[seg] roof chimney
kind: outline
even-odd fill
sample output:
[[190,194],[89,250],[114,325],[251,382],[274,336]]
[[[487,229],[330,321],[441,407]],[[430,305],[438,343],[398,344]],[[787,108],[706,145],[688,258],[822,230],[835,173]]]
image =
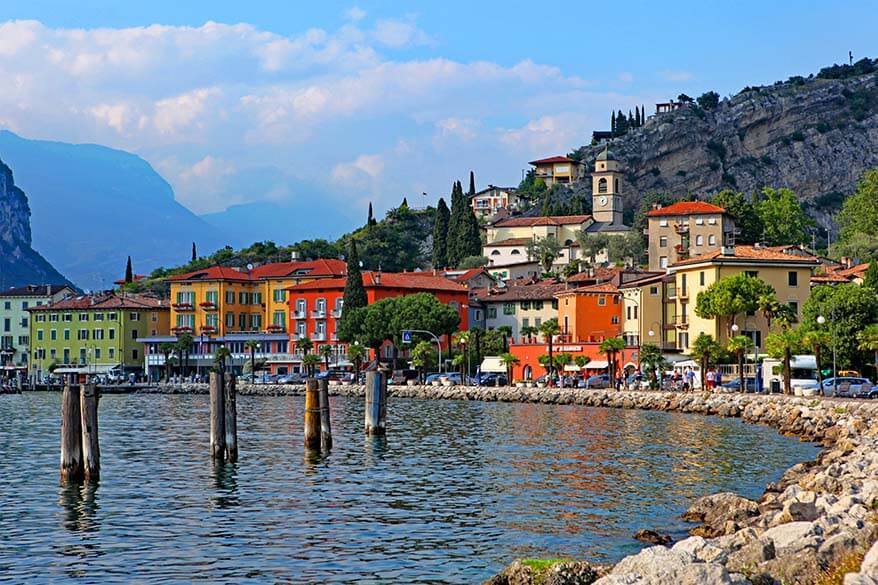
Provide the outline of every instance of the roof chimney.
[[735,250],[734,246],[723,246],[721,249],[721,254],[724,256],[734,256],[735,254]]
[[379,285],[380,287],[381,281],[381,268],[379,264],[378,269],[375,273],[374,272],[373,278],[375,285]]
[[294,250],[293,249],[290,253],[290,255],[291,261],[295,262],[299,259],[299,255],[298,251]]

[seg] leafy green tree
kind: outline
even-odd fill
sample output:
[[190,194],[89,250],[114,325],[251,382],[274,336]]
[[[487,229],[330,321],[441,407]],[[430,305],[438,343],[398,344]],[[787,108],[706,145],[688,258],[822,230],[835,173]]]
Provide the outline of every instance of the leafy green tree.
[[783,367],[784,389],[784,394],[791,394],[791,365],[792,355],[803,350],[804,346],[801,329],[795,329],[785,327],[767,336],[766,341],[766,349],[769,356],[778,359],[782,359]]
[[604,233],[589,233],[581,230],[577,235],[577,240],[579,244],[583,262],[592,267],[597,266],[597,257],[606,250],[610,244],[610,236]]
[[324,344],[319,347],[319,353],[324,360],[325,371],[329,369],[330,361],[333,355],[333,347],[328,344]]
[[871,260],[865,273],[862,286],[878,292],[878,262]]
[[873,359],[872,367],[875,368],[875,375],[878,376],[878,324],[871,324],[857,334],[858,349],[864,351],[872,353]]
[[458,264],[458,268],[463,269],[468,269],[484,267],[488,265],[488,258],[484,256],[479,255],[477,256],[470,256],[465,258]]
[[701,374],[702,387],[706,379],[705,376],[712,363],[716,363],[722,355],[722,346],[710,335],[702,332],[694,341],[692,347],[691,354],[694,359],[698,360]]
[[858,184],[856,190],[852,195],[845,199],[837,219],[840,229],[840,244],[839,248],[847,254],[862,259],[875,259],[878,255],[878,169],[871,169],[865,172]]
[[599,348],[601,352],[607,355],[609,366],[610,385],[615,385],[617,366],[616,360],[618,355],[625,348],[624,339],[617,337],[608,338],[601,342]]
[[737,335],[728,339],[727,344],[727,350],[736,356],[738,366],[740,387],[742,391],[745,387],[744,365],[745,355],[753,349],[753,342],[751,338],[745,335]]
[[392,307],[394,313],[391,323],[395,330],[394,335],[399,335],[401,331],[416,329],[429,331],[438,336],[449,335],[457,331],[460,323],[460,317],[458,311],[439,301],[434,294],[426,293],[418,293],[395,298]]
[[365,307],[368,303],[367,295],[364,287],[358,252],[355,238],[351,238],[349,244],[349,250],[346,269],[347,275],[343,296],[342,313],[338,323],[338,339],[346,342],[354,341],[359,333],[360,315],[357,310]]
[[309,258],[313,259],[322,258],[338,258],[340,251],[336,244],[323,239],[315,239],[313,240],[303,240],[291,246],[291,251],[295,251],[299,257],[305,259]]
[[177,340],[175,344],[175,349],[180,357],[181,364],[184,375],[189,363],[190,350],[193,342],[193,336],[188,333],[183,333],[177,337]]
[[321,362],[321,358],[317,354],[309,353],[304,355],[302,359],[302,365],[305,369],[307,377],[314,377],[317,368]]
[[552,266],[563,248],[563,245],[555,237],[545,237],[541,238],[536,238],[527,244],[526,252],[529,260],[538,262],[545,273],[551,272]]
[[629,262],[634,266],[642,264],[646,258],[646,243],[642,234],[630,229],[629,231],[622,235],[609,236],[607,239],[607,254],[609,262],[617,265],[621,265]]
[[717,107],[720,101],[720,97],[718,93],[714,91],[708,91],[697,98],[697,102],[700,107],[705,110],[711,110]]
[[313,350],[313,343],[308,336],[301,336],[296,343],[296,348],[306,355]]
[[371,269],[380,268],[387,271],[396,272],[418,268],[426,264],[428,260],[421,246],[425,237],[419,214],[407,208],[398,208],[388,212],[388,216],[369,230],[361,230],[340,240],[342,246],[347,246],[349,239],[356,236],[358,252],[365,266]]
[[539,329],[547,344],[548,354],[548,363],[547,374],[551,374],[554,362],[553,353],[554,346],[553,345],[555,336],[560,334],[560,329],[557,318],[552,318],[545,321],[540,325]]
[[434,268],[444,268],[448,266],[447,243],[450,216],[450,212],[444,198],[440,198],[436,208],[433,232],[433,247],[432,264]]
[[660,348],[653,344],[643,344],[640,348],[640,364],[645,367],[650,379],[650,387],[654,389],[659,386],[660,378],[660,373],[665,361]]
[[499,356],[501,361],[506,368],[508,382],[512,383],[513,379],[512,372],[514,367],[520,363],[520,359],[513,354],[506,352]]
[[801,244],[809,240],[808,231],[813,228],[814,222],[806,213],[792,190],[786,188],[776,189],[767,187],[762,190],[762,197],[756,205],[756,210],[763,224],[766,244],[773,245]]
[[568,353],[559,353],[555,358],[555,364],[560,372],[563,372],[566,366],[573,363],[573,358],[572,354]]
[[707,319],[716,318],[726,319],[729,332],[739,313],[754,312],[759,308],[760,299],[776,295],[772,286],[758,278],[741,273],[734,276],[724,278],[712,284],[697,295],[695,312],[697,316]]
[[857,335],[865,325],[878,321],[878,297],[873,290],[851,283],[833,286],[818,286],[813,289],[802,310],[803,316],[802,322],[807,329],[823,329],[818,321],[818,317],[823,317],[827,328],[831,334],[835,347],[838,364],[842,368],[862,366],[865,362],[855,343]]
[[433,345],[428,341],[422,340],[417,343],[412,350],[411,354],[412,360],[412,366],[419,370],[421,380],[424,380],[427,371],[432,365],[434,350]]
[[527,338],[529,342],[532,342],[535,335],[539,333],[539,329],[537,327],[529,325],[521,326],[520,333],[521,335]]
[[537,177],[533,168],[526,173],[525,178],[519,183],[518,190],[519,195],[530,202],[534,202],[542,199],[547,189],[545,182],[542,178]]
[[802,344],[813,352],[817,366],[818,383],[822,383],[823,379],[822,370],[824,351],[831,348],[832,338],[828,331],[821,328],[814,328],[808,329],[802,326]]
[[736,228],[741,231],[736,237],[736,242],[746,244],[752,244],[761,240],[764,226],[762,219],[757,211],[755,206],[743,193],[727,189],[721,191],[712,197],[710,203],[724,208],[734,219]]
[[576,366],[580,368],[580,370],[584,369],[590,363],[591,359],[590,357],[583,355],[579,355],[574,358],[574,362]]
[[348,359],[354,364],[354,370],[355,374],[359,374],[364,357],[367,358],[367,349],[362,345],[360,345],[357,341],[348,345],[347,352]]

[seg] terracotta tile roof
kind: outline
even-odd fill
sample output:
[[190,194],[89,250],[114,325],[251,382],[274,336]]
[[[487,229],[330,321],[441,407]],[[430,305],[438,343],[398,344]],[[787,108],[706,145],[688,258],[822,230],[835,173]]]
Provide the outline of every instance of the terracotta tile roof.
[[147,295],[135,294],[100,293],[91,295],[81,295],[60,300],[54,303],[31,308],[32,311],[71,310],[96,310],[119,309],[169,309],[168,301]]
[[[366,288],[394,288],[427,291],[443,291],[467,293],[466,286],[440,275],[435,275],[431,272],[380,273],[380,284],[377,283],[379,273],[370,271],[363,271],[363,283]],[[328,279],[320,279],[286,288],[291,291],[344,289],[346,278],[330,278]]]
[[581,164],[580,162],[565,156],[554,156],[546,158],[528,162],[528,164],[533,165],[543,164],[562,163],[568,163]]
[[666,274],[662,272],[644,272],[641,277],[623,282],[620,286],[619,289],[633,288],[662,281]]
[[526,300],[552,300],[556,294],[565,290],[568,286],[563,283],[557,283],[547,284],[540,282],[536,283],[511,285],[507,284],[507,288],[493,293],[484,294],[479,296],[479,300],[483,302],[508,302]]
[[485,268],[472,268],[474,269],[469,269],[460,274],[451,275],[447,273],[446,277],[458,282],[465,282],[481,274],[483,274],[491,278],[492,278]]
[[765,262],[779,262],[793,263],[814,266],[818,264],[816,257],[810,255],[787,253],[768,247],[748,245],[739,245],[734,247],[734,255],[724,255],[721,248],[711,252],[672,264],[671,267],[677,267],[713,261],[736,261]]
[[288,278],[297,276],[310,277],[344,276],[346,268],[346,262],[336,259],[319,259],[307,261],[293,261],[270,263],[254,267],[252,271],[232,267],[214,266],[208,268],[170,277],[166,280],[173,281],[207,281],[222,280],[243,282],[277,278]]
[[502,220],[493,225],[495,227],[515,227],[546,226],[575,225],[584,223],[592,219],[592,215],[570,215],[568,216],[553,216],[531,217],[519,217]]
[[556,293],[556,296],[583,294],[617,294],[620,292],[617,286],[609,282],[603,282],[597,284],[571,289]]
[[508,238],[503,240],[487,243],[484,245],[487,247],[496,247],[517,246],[521,246],[530,244],[533,240],[533,238],[527,237],[521,237],[519,238]]
[[721,207],[702,201],[681,201],[660,208],[651,210],[645,214],[649,217],[678,216],[685,216],[701,214],[708,214],[725,213],[725,209]]
[[188,273],[171,276],[166,279],[169,281],[212,281],[216,280],[239,281],[251,281],[252,279],[250,275],[246,270],[242,270],[230,267],[213,266],[200,270],[193,271]]
[[568,278],[567,281],[572,283],[593,282],[598,282],[610,280],[617,276],[624,269],[616,267],[599,267],[595,269],[593,275],[586,271],[578,273],[575,275]]
[[[145,279],[146,275],[139,274],[135,274],[134,276],[133,274],[133,282],[139,282]],[[126,284],[124,278],[114,281],[114,284],[120,286]]]
[[836,270],[836,273],[843,276],[852,277],[857,277],[862,278],[869,267],[869,263],[862,263],[849,268],[839,269]]
[[846,283],[850,282],[850,278],[841,275],[837,273],[823,273],[819,274],[815,274],[810,277],[810,281],[813,283]]
[[0,297],[23,297],[46,296],[51,296],[60,292],[65,288],[73,291],[72,287],[65,285],[60,285],[55,284],[51,285],[30,285],[10,288],[0,292]]

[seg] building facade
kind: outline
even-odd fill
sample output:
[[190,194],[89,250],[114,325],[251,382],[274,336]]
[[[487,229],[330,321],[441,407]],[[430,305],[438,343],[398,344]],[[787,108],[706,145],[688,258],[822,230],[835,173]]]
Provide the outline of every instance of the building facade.
[[169,307],[167,302],[147,295],[112,292],[69,297],[51,303],[29,308],[31,347],[30,375],[39,380],[51,372],[63,374],[94,374],[140,372],[143,362],[143,345],[137,340],[146,335],[169,335]]
[[12,378],[18,375],[27,373],[30,353],[30,316],[29,309],[51,303],[75,294],[74,290],[66,285],[29,285],[0,291],[0,376]]
[[585,175],[584,166],[581,162],[565,156],[554,156],[529,162],[534,167],[534,171],[536,178],[542,179],[545,183],[547,187],[551,188],[555,184],[569,184],[578,181]]
[[489,290],[478,298],[485,310],[485,328],[490,329],[498,329],[505,326],[510,328],[513,340],[523,338],[522,328],[533,327],[539,328],[542,323],[558,316],[558,299],[554,296],[566,288],[565,284],[552,281],[545,281],[526,284],[514,284],[501,289]]
[[555,294],[558,300],[558,321],[563,342],[583,342],[598,343],[609,338],[619,337],[622,332],[622,295],[617,287],[611,283],[602,283],[563,291]]
[[647,220],[649,271],[662,270],[671,265],[689,258],[706,254],[725,247],[733,247],[736,229],[733,218],[721,207],[702,201],[684,201],[662,207],[656,206],[646,214]]
[[493,216],[502,210],[514,211],[519,209],[521,200],[516,187],[500,187],[489,185],[487,188],[475,193],[470,202],[473,211],[478,218],[488,218]]

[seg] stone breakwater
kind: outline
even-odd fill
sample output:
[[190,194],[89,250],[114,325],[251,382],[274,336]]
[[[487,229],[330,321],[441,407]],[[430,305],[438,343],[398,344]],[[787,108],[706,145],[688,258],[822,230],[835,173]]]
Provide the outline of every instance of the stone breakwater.
[[[588,570],[588,563],[565,563],[562,570],[551,570],[540,576],[518,562],[488,582],[497,585],[532,582],[610,585],[793,584],[810,584],[841,567],[850,567],[843,585],[878,585],[878,525],[878,402],[754,395],[567,389],[535,389],[471,387],[390,386],[388,396],[406,398],[573,404],[593,407],[656,410],[740,418],[747,422],[772,426],[783,434],[821,443],[825,446],[815,461],[803,462],[787,470],[779,481],[769,485],[757,502],[726,492],[697,499],[683,517],[699,524],[690,531],[693,536],[669,546],[652,546],[623,559],[610,569]],[[303,386],[241,385],[238,392],[243,395],[301,395]],[[150,388],[150,392],[189,393],[206,392],[205,384]],[[331,385],[331,394],[353,396],[364,395],[364,386]]]

